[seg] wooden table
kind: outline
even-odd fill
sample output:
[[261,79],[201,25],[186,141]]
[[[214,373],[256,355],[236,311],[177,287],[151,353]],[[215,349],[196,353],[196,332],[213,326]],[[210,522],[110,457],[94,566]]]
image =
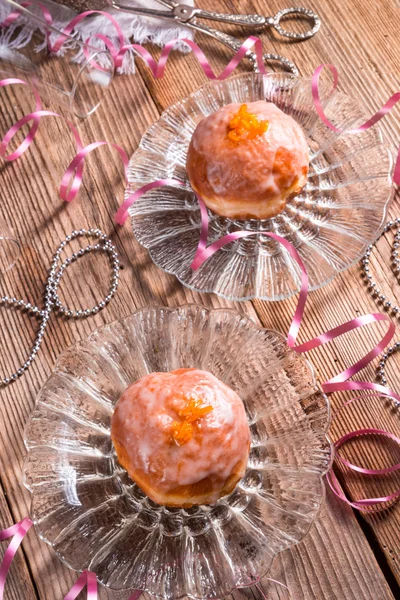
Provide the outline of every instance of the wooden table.
[[[53,317],[38,358],[25,377],[0,392],[0,529],[28,515],[30,499],[20,480],[24,457],[23,430],[40,389],[61,351],[99,327],[149,304],[174,306],[193,301],[209,306],[234,306],[265,326],[286,332],[296,303],[294,298],[280,303],[252,302],[233,304],[213,295],[193,293],[154,266],[145,250],[134,240],[129,226],[115,228],[112,217],[124,194],[123,171],[114,151],[104,148],[89,156],[83,186],[77,200],[70,205],[61,202],[57,192],[60,178],[75,149],[65,122],[48,118],[35,143],[20,162],[0,166],[0,216],[12,221],[23,247],[19,264],[1,280],[1,294],[26,298],[40,306],[48,267],[59,240],[76,228],[98,226],[110,234],[120,250],[123,267],[119,292],[107,310],[87,320],[69,321]],[[400,505],[370,517],[352,510],[328,491],[326,504],[306,540],[276,558],[270,576],[288,585],[289,591],[265,580],[262,587],[269,599],[314,600],[383,600],[399,596],[400,568]],[[340,88],[360,100],[371,115],[400,85],[399,0],[308,0],[305,4],[319,13],[322,21],[321,32],[313,39],[303,43],[285,43],[269,31],[261,34],[267,51],[285,54],[299,65],[302,75],[310,75],[319,63],[333,62],[340,68]],[[136,149],[142,134],[166,107],[187,95],[207,80],[193,56],[175,53],[163,80],[157,82],[142,63],[135,76],[116,78],[111,92],[94,116],[78,124],[85,142],[107,139],[123,146],[130,155]],[[62,600],[76,578],[31,531],[12,565],[6,593],[7,600]],[[324,288],[310,295],[301,339],[308,339],[357,315],[377,310],[362,281],[358,264]],[[310,353],[321,382],[351,364],[375,344],[384,328],[373,326],[345,336],[327,346]],[[36,321],[13,311],[0,310],[1,349],[0,373],[8,374],[24,360],[32,342]],[[344,410],[332,424],[331,435],[334,440],[346,431],[373,425],[399,434],[399,411],[377,399]],[[85,258],[70,269],[61,292],[68,305],[76,305],[77,297],[89,306],[106,288],[103,257]],[[367,438],[350,444],[345,454],[358,464],[376,467],[400,460],[398,447]],[[386,494],[400,487],[400,474],[367,479],[351,474],[340,478],[351,499]],[[398,304],[400,300],[400,289],[390,271],[390,236],[381,240],[371,262],[381,289]],[[260,0],[224,1],[199,0],[198,4],[207,9],[248,12],[273,13],[289,2]],[[26,102],[23,89],[10,88],[1,91],[0,133],[23,114]],[[221,70],[231,55],[219,44],[198,35],[216,70]],[[399,144],[399,108],[382,122],[382,129],[391,141]],[[387,373],[392,388],[400,390],[399,355],[388,363]],[[257,590],[234,593],[235,600],[260,595]],[[374,381],[376,365],[371,365],[360,377]],[[337,409],[348,395],[331,396],[332,407]],[[101,598],[126,599],[128,595],[101,592]],[[390,216],[398,216],[396,192]]]

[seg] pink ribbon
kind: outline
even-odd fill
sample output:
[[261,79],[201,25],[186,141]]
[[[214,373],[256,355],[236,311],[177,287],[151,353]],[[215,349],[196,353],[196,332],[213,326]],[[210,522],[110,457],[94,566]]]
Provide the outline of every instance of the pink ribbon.
[[[7,132],[1,141],[0,146],[0,154],[5,160],[10,161],[17,159],[26,151],[32,142],[38,130],[40,120],[37,116],[32,119],[34,121],[26,137],[14,153],[13,153],[6,157],[7,148],[9,143],[16,132],[15,125]],[[0,88],[15,84],[28,85],[25,81],[15,78],[10,78],[0,81]],[[42,109],[40,97],[36,89],[32,88],[36,103],[36,107],[35,112],[38,112]]]
[[[366,429],[362,429],[351,432],[345,435],[335,443],[336,450],[337,449],[349,440],[362,435],[381,435],[393,440],[400,445],[400,439],[393,434],[380,429],[370,428]],[[336,455],[342,463],[354,471],[356,471],[368,475],[375,475],[388,474],[396,471],[400,469],[400,463],[381,469],[367,469],[353,464],[336,453]],[[400,494],[399,490],[398,494]]]
[[[125,175],[127,172],[129,159],[123,148],[113,143],[104,141],[96,142],[84,147],[81,138],[77,129],[74,125],[59,114],[51,111],[41,110],[41,105],[40,98],[36,90],[32,87],[36,101],[36,110],[22,118],[9,129],[3,138],[0,144],[0,156],[10,162],[19,158],[28,149],[36,134],[39,126],[40,119],[46,116],[58,117],[63,119],[68,125],[74,137],[78,151],[66,170],[61,180],[60,189],[60,196],[64,201],[69,202],[75,198],[79,191],[82,181],[83,176],[84,160],[88,154],[99,147],[107,145],[116,149],[120,156],[124,166]],[[7,156],[7,150],[10,143],[16,134],[24,125],[33,120],[33,124],[25,138],[15,151]],[[17,84],[29,85],[22,80],[11,78],[0,81],[0,88],[8,85]]]
[[146,193],[151,190],[159,187],[168,186],[183,186],[184,184],[178,180],[170,179],[164,179],[151,182],[143,186],[128,197],[120,207],[117,212],[115,216],[115,220],[118,225],[123,225],[128,217],[128,211],[131,206],[140,198]]
[[[378,313],[368,314],[353,319],[318,336],[302,344],[296,345],[298,334],[300,329],[308,293],[309,283],[307,271],[297,250],[288,240],[272,232],[264,232],[260,235],[272,238],[284,247],[299,267],[301,272],[301,284],[298,302],[292,322],[290,326],[287,341],[290,348],[299,353],[304,353],[325,344],[346,333],[378,321],[387,321],[389,326],[388,330],[380,342],[360,360],[334,377],[323,383],[321,387],[325,393],[350,390],[371,390],[379,392],[385,397],[389,397],[400,401],[400,396],[388,388],[371,382],[357,381],[348,381],[348,379],[357,373],[377,357],[390,342],[395,332],[395,326],[386,314]],[[228,234],[206,247],[208,235],[209,221],[206,207],[202,199],[197,196],[200,205],[201,219],[201,229],[199,245],[192,264],[192,269],[196,270],[217,251],[228,244],[239,239],[253,235],[259,235],[258,232],[239,231]],[[352,502],[345,496],[332,469],[327,475],[327,480],[333,492],[340,498],[358,510],[371,510],[371,506],[392,501],[400,497],[400,490],[381,498],[373,498],[360,500]],[[336,450],[352,438],[362,435],[380,435],[395,441],[400,447],[400,439],[389,432],[372,428],[368,428],[351,432],[340,438],[334,445]],[[336,453],[337,458],[351,469],[367,475],[377,475],[390,473],[400,469],[400,463],[384,469],[367,469],[354,465]],[[353,398],[343,406],[346,406],[358,398]]]
[[92,572],[84,570],[77,581],[69,592],[64,598],[64,600],[75,600],[86,585],[87,587],[87,600],[97,600],[98,596],[97,591],[97,579],[96,575]]
[[[26,8],[30,6],[35,6],[39,7],[43,15],[43,17],[48,26],[52,26],[53,22],[52,16],[46,6],[39,2],[35,1],[31,1],[27,2],[20,2],[21,7]],[[0,27],[6,28],[13,24],[23,13],[18,9],[13,12],[1,23],[0,22]]]
[[[331,72],[334,78],[332,92],[337,88],[338,82],[338,72],[336,67],[331,64],[322,64],[315,69],[312,78],[312,95],[317,114],[326,126],[335,132],[339,132],[343,131],[330,122],[323,110],[320,99],[319,92],[319,82],[320,76],[324,68],[328,68]],[[345,131],[348,134],[359,133],[369,129],[383,118],[400,100],[400,92],[396,92],[389,99],[380,110],[379,110],[368,120],[362,125],[353,129]],[[399,147],[393,177],[394,184],[400,185],[400,147]]]
[[28,518],[26,518],[11,527],[0,532],[0,541],[3,541],[11,537],[13,538],[10,543],[6,551],[2,562],[0,566],[0,600],[3,600],[6,579],[13,559],[22,541],[32,525],[32,521]]
[[[207,58],[199,46],[191,40],[186,38],[182,39],[192,50],[195,55],[207,78],[211,80],[225,80],[234,71],[250,49],[254,46],[258,70],[265,75],[266,71],[263,56],[263,49],[261,39],[255,36],[249,36],[244,42],[225,68],[219,76],[215,74]],[[166,64],[171,51],[178,40],[173,40],[166,44],[157,63],[147,50],[142,45],[134,44],[123,47],[120,52],[124,53],[131,48],[138,52],[149,67],[156,78],[162,78],[164,75]]]
[[[352,431],[338,439],[334,444],[336,458],[350,469],[368,476],[387,474],[394,472],[400,469],[400,463],[381,469],[368,469],[355,465],[340,455],[338,449],[348,441],[353,438],[365,435],[378,435],[385,437],[394,441],[400,445],[400,438],[389,432],[380,429],[370,428]],[[377,498],[368,498],[352,501],[346,497],[332,468],[326,475],[328,483],[335,495],[357,510],[371,511],[376,512],[387,508],[387,503],[392,503],[400,497],[400,489],[386,496]],[[356,396],[352,398],[345,403],[334,413],[333,418],[342,410],[355,401],[365,401],[371,398],[383,398],[387,399],[389,395],[377,394],[371,394],[364,396]],[[375,508],[377,504],[385,505],[380,508]]]

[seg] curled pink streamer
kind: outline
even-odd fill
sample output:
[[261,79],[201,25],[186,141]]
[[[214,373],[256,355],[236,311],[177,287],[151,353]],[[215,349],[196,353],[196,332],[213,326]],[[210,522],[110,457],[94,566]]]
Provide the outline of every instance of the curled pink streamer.
[[368,498],[350,501],[344,493],[336,476],[333,470],[331,469],[326,476],[327,481],[334,494],[340,499],[356,510],[368,512],[380,512],[388,507],[386,506],[380,509],[375,508],[375,505],[381,504],[386,505],[395,501],[400,497],[400,490],[388,495],[377,498]]
[[[348,389],[374,389],[400,401],[400,396],[385,387],[367,382],[347,382],[347,380],[369,364],[390,343],[395,331],[395,326],[386,314],[374,313],[357,317],[302,344],[296,345],[297,338],[301,324],[307,299],[309,283],[307,271],[297,250],[288,240],[272,232],[263,232],[262,235],[272,238],[283,246],[299,267],[301,272],[301,284],[298,302],[289,330],[287,341],[289,346],[298,353],[303,353],[318,347],[329,342],[345,333],[375,322],[382,321],[388,322],[388,330],[380,342],[366,355],[354,364],[322,385],[324,391],[330,392]],[[203,201],[198,197],[201,213],[201,228],[200,239],[197,251],[191,266],[193,270],[199,269],[204,262],[220,249],[230,243],[239,239],[260,234],[257,232],[239,231],[228,234],[217,240],[208,246],[206,246],[209,224],[207,211]],[[371,387],[358,387],[364,383]],[[354,388],[349,388],[350,385],[358,386]]]
[[86,570],[82,572],[82,573],[67,595],[64,598],[64,600],[75,600],[86,585],[87,587],[87,600],[97,600],[98,596],[97,591],[97,579],[96,575],[92,572]]
[[12,539],[6,551],[2,562],[0,566],[0,600],[3,600],[6,579],[13,559],[22,541],[32,525],[32,521],[28,518],[26,518],[11,527],[0,532],[0,542],[12,537]]
[[[381,313],[375,313],[355,318],[302,344],[296,345],[297,338],[300,328],[307,299],[309,283],[307,271],[297,250],[289,241],[274,233],[268,232],[261,233],[273,239],[284,247],[299,267],[301,272],[301,284],[299,297],[294,316],[290,327],[287,341],[289,346],[298,353],[303,353],[329,342],[345,333],[375,322],[386,321],[389,325],[388,330],[380,342],[360,360],[323,384],[322,388],[324,392],[329,393],[348,390],[372,390],[392,399],[400,400],[400,396],[388,388],[371,382],[355,381],[346,381],[357,373],[371,362],[390,343],[395,331],[395,326],[390,320],[388,316]],[[207,210],[203,201],[199,198],[201,217],[201,228],[200,239],[197,252],[192,263],[192,269],[196,270],[209,258],[222,247],[236,240],[256,234],[256,232],[240,231],[226,235],[208,246],[206,246],[208,235],[209,222]],[[332,469],[327,475],[327,480],[334,493],[341,499],[358,510],[371,510],[371,507],[377,504],[391,502],[400,497],[400,490],[381,498],[370,498],[352,502],[345,495]],[[400,439],[389,432],[370,428],[350,432],[335,442],[334,446],[336,450],[350,439],[362,435],[380,435],[395,441],[400,447]],[[351,469],[367,475],[376,475],[390,473],[400,469],[400,464],[382,469],[367,469],[354,465],[338,455],[339,459]],[[355,400],[353,397],[346,405]]]
[[[74,137],[78,151],[66,170],[62,178],[60,186],[60,196],[64,201],[69,202],[75,198],[79,191],[82,182],[84,165],[84,160],[89,153],[98,148],[106,145],[116,149],[120,156],[124,166],[124,170],[126,175],[129,162],[128,156],[122,147],[106,141],[95,142],[84,147],[81,138],[77,129],[74,125],[59,114],[51,111],[40,110],[41,106],[39,96],[33,87],[36,99],[36,106],[37,110],[23,117],[10,128],[3,138],[0,144],[0,154],[5,160],[10,161],[18,159],[29,147],[36,135],[41,117],[49,116],[62,118],[68,125]],[[24,140],[15,151],[7,156],[7,149],[13,138],[22,127],[32,120],[33,124]],[[25,84],[22,80],[16,79],[6,79],[0,81],[0,88],[9,85],[18,83]]]
[[[129,162],[129,158],[123,148],[113,143],[104,141],[101,141],[90,144],[84,148],[80,148],[78,153],[71,162],[64,174],[61,182],[60,193],[61,198],[66,201],[70,201],[74,199],[78,193],[82,182],[82,175],[85,158],[89,153],[98,148],[104,146],[108,146],[116,149],[120,156],[124,166],[125,175],[127,179],[127,170]],[[68,193],[68,185],[73,175],[74,175],[71,187]],[[72,124],[70,129],[74,129]]]
[[184,185],[183,183],[173,179],[162,179],[150,183],[143,186],[128,197],[120,207],[115,216],[115,220],[118,225],[123,225],[128,217],[128,209],[141,197],[146,193],[151,190],[159,187],[168,186],[180,186]]
[[[7,157],[7,147],[14,134],[15,125],[7,132],[1,141],[0,146],[0,155],[7,161],[11,161],[18,158],[27,150],[34,139],[38,129],[40,120],[40,117],[33,117],[33,123],[28,133],[28,134],[18,148],[11,154]],[[0,88],[15,84],[28,85],[25,81],[15,78],[10,78],[0,81]],[[42,108],[40,97],[36,89],[32,88],[35,97],[36,105],[35,112],[39,112]]]
[[[345,435],[339,440],[335,442],[336,450],[349,440],[362,435],[381,435],[393,440],[400,446],[400,439],[393,434],[380,429],[372,428],[365,429],[362,429],[351,432]],[[352,470],[368,475],[379,475],[392,473],[400,469],[400,463],[381,469],[369,469],[361,467],[352,463],[340,456],[336,453],[340,461]]]
[[[344,435],[334,443],[335,453],[336,459],[343,463],[350,469],[368,476],[387,474],[400,470],[400,463],[381,469],[368,469],[355,465],[340,455],[338,449],[351,439],[364,435],[380,435],[394,441],[400,445],[400,439],[393,434],[380,429],[368,428],[367,429],[357,430]],[[386,509],[386,504],[395,502],[400,496],[400,489],[386,496],[377,498],[367,498],[358,500],[350,501],[344,493],[334,472],[331,469],[326,476],[328,484],[336,496],[350,505],[355,509],[373,512],[378,512]],[[340,412],[352,403],[356,401],[367,401],[371,398],[383,398],[387,399],[388,395],[378,394],[369,394],[365,396],[356,396],[350,399],[346,402],[333,414],[333,419]],[[379,504],[384,505],[380,508],[375,508]]]
[[[27,123],[33,119],[34,125],[39,122],[42,117],[49,116],[65,119],[60,115],[51,111],[38,110],[27,115],[22,118],[10,128],[4,137],[0,146],[0,155],[9,161],[15,160],[21,156],[28,148],[30,144],[33,140],[37,130],[32,132],[33,126],[25,139],[15,151],[7,157],[5,155],[9,144],[18,131]],[[80,187],[83,175],[83,162],[78,163],[71,186],[71,189],[68,193],[68,181],[73,173],[69,166],[63,177],[60,189],[60,195],[62,199],[68,202],[72,200],[78,192]],[[73,134],[78,151],[77,158],[85,151],[78,131],[72,123],[66,121]],[[0,88],[3,83],[7,84],[10,80],[4,80],[0,82]]]
[[[249,36],[244,42],[225,68],[219,76],[215,74],[207,58],[199,46],[191,40],[186,38],[182,39],[192,50],[195,55],[207,78],[211,80],[225,80],[236,68],[246,55],[249,50],[254,46],[259,71],[264,74],[266,73],[263,57],[263,49],[261,39],[255,36]],[[122,47],[120,52],[124,53],[131,48],[140,54],[147,64],[156,78],[162,78],[164,75],[166,64],[171,51],[178,40],[172,40],[164,46],[163,50],[158,63],[154,59],[144,47],[138,44],[134,44]]]
[[[326,67],[330,70],[334,79],[333,86],[331,93],[337,88],[338,82],[338,72],[336,67],[331,64],[322,64],[315,69],[312,78],[312,94],[315,107],[318,115],[325,125],[335,132],[342,131],[329,121],[325,114],[320,100],[319,89],[319,80],[322,72]],[[370,128],[382,119],[400,100],[400,92],[396,92],[389,99],[380,110],[379,110],[368,120],[362,125],[350,130],[344,131],[348,134],[360,133]],[[395,184],[400,185],[400,148],[399,146],[393,176],[393,180]]]
[[[45,21],[47,25],[51,26],[53,22],[52,16],[46,6],[39,2],[33,1],[26,2],[20,2],[21,7],[26,8],[30,6],[35,6],[39,7],[43,15]],[[0,22],[0,27],[4,27],[4,28],[8,27],[14,23],[21,15],[23,12],[17,9],[13,12],[1,23]]]

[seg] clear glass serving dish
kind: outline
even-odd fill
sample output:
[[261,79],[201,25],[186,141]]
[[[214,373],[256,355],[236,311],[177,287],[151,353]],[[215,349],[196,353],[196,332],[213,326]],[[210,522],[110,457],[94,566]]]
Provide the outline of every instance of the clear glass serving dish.
[[[73,570],[93,570],[103,584],[113,589],[141,589],[168,600],[185,597],[217,599],[227,596],[233,589],[251,585],[267,572],[275,555],[303,539],[317,516],[324,498],[323,476],[331,465],[331,446],[325,434],[329,425],[329,405],[326,397],[318,388],[308,360],[289,349],[283,336],[273,331],[258,328],[250,319],[232,310],[222,309],[210,311],[200,306],[191,305],[174,309],[146,308],[96,331],[86,340],[70,348],[62,355],[41,391],[25,433],[27,452],[23,481],[32,494],[31,516],[39,536],[53,548],[61,560]],[[149,372],[174,370],[179,367],[195,367],[208,370],[234,389],[243,399],[251,431],[251,449],[247,472],[230,496],[222,498],[214,506],[200,506],[189,509],[167,509],[149,500],[118,464],[110,437],[110,421],[116,401],[129,384]]]
[[[369,244],[378,236],[385,221],[387,207],[392,191],[391,175],[392,157],[383,140],[379,126],[358,134],[341,134],[332,131],[323,124],[316,113],[311,94],[311,80],[282,73],[266,75],[239,74],[223,82],[209,83],[184,100],[167,109],[143,137],[130,162],[126,197],[145,184],[158,179],[173,178],[183,183],[184,187],[168,187],[155,189],[147,193],[131,207],[130,214],[134,234],[140,243],[147,248],[154,263],[165,271],[173,274],[185,285],[198,291],[211,292],[232,300],[259,298],[266,300],[279,300],[295,294],[300,286],[300,271],[286,250],[276,242],[262,235],[262,231],[272,231],[288,239],[298,250],[309,274],[311,290],[319,288],[360,259]],[[200,120],[231,102],[244,103],[262,99],[272,101],[301,124],[308,141],[311,161],[307,185],[301,194],[289,202],[283,212],[273,219],[237,221],[219,217],[209,211],[210,227],[208,244],[232,231],[243,230],[260,231],[259,235],[232,243],[216,253],[195,272],[190,267],[200,238],[200,211],[186,173],[186,156],[191,137]],[[349,129],[366,120],[365,116],[356,101],[341,93],[328,94],[330,86],[321,84],[322,105],[328,117],[337,127]]]

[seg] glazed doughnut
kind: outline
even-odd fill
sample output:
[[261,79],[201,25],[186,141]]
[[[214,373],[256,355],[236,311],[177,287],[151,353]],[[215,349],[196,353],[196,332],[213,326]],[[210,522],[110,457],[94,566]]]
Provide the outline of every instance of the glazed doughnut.
[[306,182],[309,165],[309,152],[306,138],[300,125],[290,116],[281,111],[275,104],[262,101],[257,101],[246,105],[230,104],[223,107],[200,122],[193,134],[189,147],[186,166],[189,179],[192,187],[201,197],[209,209],[219,215],[234,219],[265,219],[274,217],[284,209],[289,198],[301,192]]
[[118,401],[112,418],[111,435],[119,462],[138,485],[154,502],[167,506],[188,507],[199,504],[211,504],[232,491],[245,472],[250,448],[250,434],[243,403],[237,394],[209,372],[193,369],[180,369],[167,373],[151,373],[129,386]]

